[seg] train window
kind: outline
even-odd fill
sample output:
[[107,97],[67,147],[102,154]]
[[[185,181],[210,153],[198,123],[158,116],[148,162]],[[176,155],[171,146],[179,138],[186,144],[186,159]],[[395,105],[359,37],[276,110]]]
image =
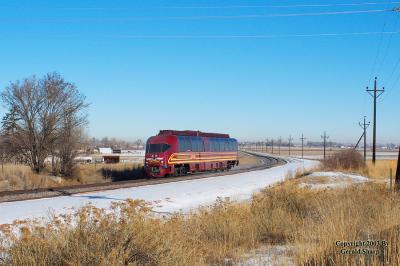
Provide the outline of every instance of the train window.
[[181,152],[185,151],[184,142],[184,138],[182,136],[178,136],[179,152]]
[[222,152],[223,152],[225,147],[224,146],[225,144],[223,139],[219,139],[219,151]]
[[199,152],[201,152],[205,151],[205,149],[203,139],[199,138]]
[[195,138],[193,137],[190,138],[192,145],[192,151],[195,151],[193,152],[197,151],[197,143]]
[[184,151],[192,151],[192,146],[190,137],[185,137],[185,142],[186,150]]
[[210,148],[210,140],[206,142],[204,142],[204,151],[208,152],[211,151]]
[[237,151],[238,149],[237,141],[234,140],[234,150]]
[[192,146],[191,144],[190,137],[182,136],[178,136],[179,150],[180,152],[184,152],[192,150]]
[[171,146],[167,144],[163,144],[162,147],[162,152],[164,152],[168,150]]
[[170,148],[170,145],[161,143],[156,143],[158,144],[148,144],[147,147],[147,152],[150,153],[157,153],[164,152]]
[[202,142],[200,138],[198,137],[193,137],[191,138],[192,144],[192,151],[197,152],[198,152],[202,151],[203,147],[202,149]]

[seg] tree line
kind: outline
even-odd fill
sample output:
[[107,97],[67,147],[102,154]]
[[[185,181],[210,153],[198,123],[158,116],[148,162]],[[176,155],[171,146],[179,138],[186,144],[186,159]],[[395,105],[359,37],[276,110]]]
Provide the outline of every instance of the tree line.
[[75,84],[68,82],[58,73],[49,73],[38,80],[35,76],[20,81],[12,82],[1,92],[1,102],[6,111],[1,122],[0,145],[1,162],[14,159],[30,165],[34,172],[41,173],[45,168],[46,158],[52,158],[51,168],[54,175],[71,176],[75,157],[83,138],[84,130],[88,123],[87,116],[87,110],[89,106],[84,95],[79,92]]

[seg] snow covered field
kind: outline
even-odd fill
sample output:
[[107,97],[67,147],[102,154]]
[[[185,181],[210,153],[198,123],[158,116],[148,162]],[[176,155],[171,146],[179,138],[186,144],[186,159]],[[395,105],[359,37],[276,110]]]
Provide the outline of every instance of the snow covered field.
[[9,224],[16,220],[21,220],[41,218],[47,219],[50,214],[63,214],[70,213],[74,210],[88,204],[101,208],[109,208],[111,202],[118,201],[122,201],[130,198],[135,199],[142,199],[152,203],[154,207],[154,211],[165,213],[178,212],[185,212],[203,205],[211,204],[218,198],[223,198],[228,197],[234,200],[245,200],[250,198],[253,193],[258,191],[263,188],[283,180],[289,172],[295,173],[297,169],[309,169],[317,166],[318,162],[314,161],[295,159],[287,159],[288,163],[285,165],[263,170],[217,177],[213,177],[201,179],[146,186],[95,192],[78,194],[53,198],[49,198],[16,202],[10,202],[0,203],[0,224]]

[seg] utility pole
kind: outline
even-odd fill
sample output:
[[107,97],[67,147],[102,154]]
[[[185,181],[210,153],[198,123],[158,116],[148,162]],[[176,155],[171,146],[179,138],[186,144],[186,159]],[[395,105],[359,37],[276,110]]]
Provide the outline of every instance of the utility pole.
[[360,127],[363,129],[364,145],[364,161],[366,161],[366,149],[367,143],[366,138],[367,140],[366,135],[366,129],[370,126],[370,122],[366,123],[366,116],[364,116],[364,120],[363,123],[359,122]]
[[372,90],[367,87],[366,91],[373,97],[374,101],[374,111],[373,130],[373,150],[372,161],[374,165],[376,162],[376,125],[377,103],[377,99],[385,92],[384,87],[381,89],[377,89],[377,77],[375,77],[374,84],[374,89]]
[[304,156],[304,140],[306,139],[302,133],[302,137],[300,139],[302,143],[302,159]]
[[289,157],[291,154],[291,144],[293,139],[291,135],[290,135],[288,140],[289,142]]
[[279,156],[281,153],[281,147],[282,141],[282,137],[280,137],[279,140],[279,144],[278,148],[279,146],[278,150],[279,154],[278,152]]
[[268,144],[269,140],[267,138],[266,141],[266,145],[265,143],[266,149],[266,153],[268,153]]
[[329,140],[329,136],[326,135],[326,131],[324,131],[324,135],[321,136],[322,140],[323,138],[324,152],[324,162],[326,159],[326,142],[328,138]]
[[400,144],[399,146],[399,151],[398,160],[396,173],[395,184],[396,190],[400,190]]
[[271,142],[272,148],[272,154],[274,154],[274,140],[273,138]]

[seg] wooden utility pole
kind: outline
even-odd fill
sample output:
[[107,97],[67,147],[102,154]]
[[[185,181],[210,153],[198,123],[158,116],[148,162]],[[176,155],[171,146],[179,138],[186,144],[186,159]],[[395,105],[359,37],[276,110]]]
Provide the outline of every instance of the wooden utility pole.
[[374,165],[376,162],[376,129],[377,123],[376,119],[377,113],[377,100],[384,92],[384,86],[383,88],[378,90],[377,87],[377,77],[375,77],[374,84],[374,88],[375,89],[371,90],[367,87],[366,91],[373,97],[374,106],[373,117],[374,115],[373,122],[373,148],[372,161]]
[[366,138],[367,140],[366,135],[366,129],[370,126],[370,122],[366,123],[366,118],[364,115],[364,119],[363,123],[359,122],[360,127],[363,128],[363,132],[364,144],[364,161],[366,161],[366,149],[367,143]]
[[396,174],[395,183],[396,190],[400,190],[400,144],[399,146],[399,152],[397,166]]
[[288,140],[289,142],[289,157],[291,154],[291,144],[293,139],[291,135],[290,135]]
[[324,153],[324,160],[326,160],[326,142],[328,138],[329,140],[329,136],[326,135],[326,131],[324,131],[324,135],[321,136],[322,140],[323,138]]
[[273,155],[274,153],[274,139],[272,139],[271,143],[272,147],[272,151],[271,151]]
[[304,140],[306,139],[302,133],[302,137],[300,139],[302,143],[302,159],[304,156]]
[[280,156],[281,152],[281,148],[282,140],[282,136],[281,138],[280,136],[279,140],[278,144],[279,143],[278,153]]

